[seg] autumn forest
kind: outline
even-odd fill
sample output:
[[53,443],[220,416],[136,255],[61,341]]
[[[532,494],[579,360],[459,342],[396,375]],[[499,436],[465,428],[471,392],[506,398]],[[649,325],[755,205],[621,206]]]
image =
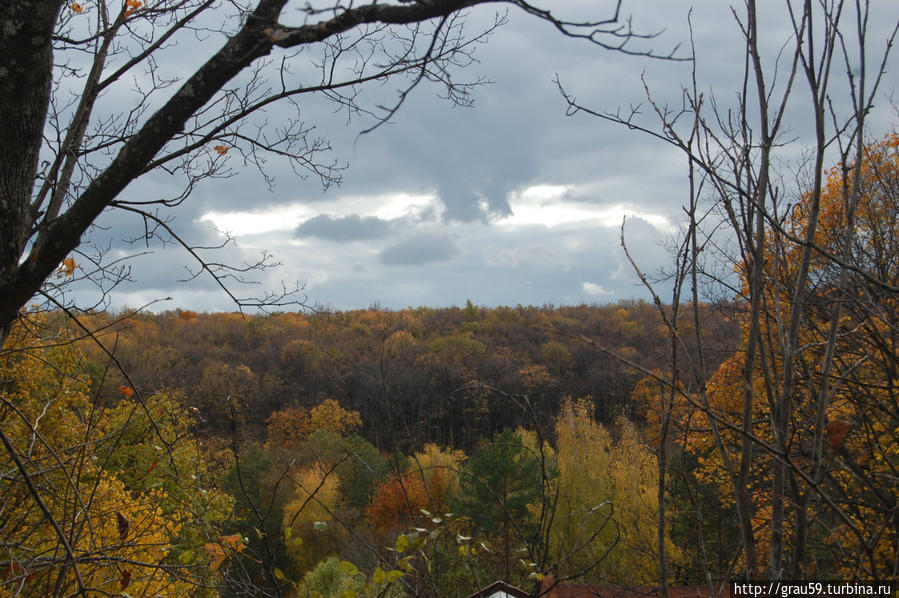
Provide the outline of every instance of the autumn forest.
[[[731,582],[805,580],[899,583],[899,116],[888,78],[899,25],[888,4],[843,0],[735,4],[728,15],[742,58],[725,69],[737,82],[708,75],[700,14],[687,13],[688,40],[664,51],[662,32],[642,31],[613,1],[608,15],[569,18],[525,0],[500,3],[544,27],[546,39],[588,45],[602,61],[618,57],[685,69],[673,97],[630,63],[644,98],[628,110],[597,107],[560,75],[552,81],[554,98],[583,130],[620,131],[665,149],[651,169],[635,149],[645,180],[628,181],[627,198],[670,192],[676,206],[654,215],[663,265],[647,263],[629,211],[614,228],[616,271],[602,282],[630,277],[636,298],[600,303],[428,306],[334,310],[308,304],[305,286],[265,289],[255,277],[276,267],[270,252],[247,262],[229,231],[217,231],[213,242],[189,229],[213,212],[185,211],[201,200],[218,205],[205,186],[252,170],[273,194],[284,170],[327,190],[341,184],[345,165],[305,119],[326,112],[365,135],[385,133],[415,88],[432,86],[454,107],[473,108],[471,93],[488,79],[464,79],[489,36],[501,36],[508,14],[468,19],[487,0],[421,0],[291,3],[287,0],[3,1],[0,16],[0,597],[497,598],[591,595],[732,598]],[[316,253],[356,251],[371,237],[405,239],[382,250],[359,250],[376,267],[418,273],[462,255],[449,232],[453,193],[478,203],[466,225],[484,238],[515,211],[504,197],[463,193],[438,187],[430,206],[389,221],[375,216],[308,216],[288,240],[315,226]],[[229,301],[230,312],[208,312],[194,305],[120,307],[117,293],[148,274],[131,264],[162,250],[177,251],[189,262],[182,284],[208,284]],[[533,175],[533,185],[565,190],[556,198],[577,214],[627,199],[580,195]],[[579,282],[585,297],[624,297],[596,282]],[[592,246],[566,237],[576,224],[552,229],[556,245]],[[677,190],[651,185],[677,163]],[[515,233],[541,235],[553,227],[537,218]],[[615,165],[596,164],[597,177],[614,179]],[[485,178],[504,171],[497,151]],[[336,237],[342,225],[364,238]],[[526,245],[552,254],[551,241]]]
[[[606,306],[481,308],[469,303],[463,308],[253,316],[176,311],[158,315],[98,313],[78,318],[97,338],[83,338],[65,315],[59,312],[23,320],[12,333],[10,347],[32,349],[6,357],[5,376],[27,377],[34,385],[21,390],[19,410],[44,409],[36,452],[84,469],[80,493],[97,503],[94,526],[105,530],[105,557],[122,560],[118,566],[85,566],[81,572],[94,585],[141,593],[170,592],[179,582],[167,573],[128,565],[126,561],[172,561],[195,583],[250,588],[326,596],[396,586],[387,594],[467,595],[497,578],[527,586],[550,568],[558,576],[626,583],[652,583],[655,576],[656,456],[660,435],[654,380],[665,366],[666,336],[650,303],[628,302]],[[719,579],[733,571],[735,555],[733,509],[713,482],[697,477],[703,451],[684,446],[686,435],[669,441],[678,446],[670,479],[672,526],[666,539],[679,582],[702,582],[702,546],[721,557],[710,563]],[[736,350],[735,305],[701,306],[710,357],[717,364]],[[10,535],[36,547],[53,538],[41,538],[40,511],[3,521]],[[24,487],[7,486],[7,505],[26,500]],[[692,500],[699,500],[708,522],[698,530]],[[50,583],[36,566],[27,584]],[[11,437],[24,442],[30,429],[18,426]],[[114,362],[97,341],[116,348]],[[72,508],[62,495],[52,509]],[[609,352],[640,365],[632,368]]]
[[[545,577],[652,587],[663,560],[670,585],[695,585],[725,581],[748,570],[734,464],[745,458],[745,430],[757,445],[746,472],[754,551],[765,555],[776,540],[795,556],[800,576],[889,579],[895,575],[897,446],[895,299],[880,281],[896,281],[895,135],[870,149],[856,225],[865,230],[856,269],[838,284],[826,260],[812,259],[804,320],[784,450],[778,453],[776,369],[784,368],[775,332],[785,314],[768,307],[759,321],[764,359],[753,368],[752,389],[759,397],[744,428],[745,356],[752,310],[744,300],[676,305],[631,301],[608,305],[426,308],[343,312],[285,312],[253,316],[231,313],[27,312],[13,325],[2,351],[4,471],[0,527],[7,551],[2,571],[4,593],[35,595],[73,592],[81,585],[130,596],[168,594],[342,596],[465,596],[497,578],[535,589]],[[839,228],[842,175],[834,168],[826,185],[816,244],[829,248]],[[782,539],[770,536],[776,512],[776,460],[786,464]],[[778,281],[794,280],[797,260],[788,254],[764,264],[765,276]],[[786,226],[796,231],[807,225],[807,204],[796,205]],[[774,285],[765,289],[765,305],[777,306],[790,287]],[[839,320],[830,319],[834,292],[858,298],[842,304]],[[824,383],[828,391],[823,414],[807,397]],[[826,359],[837,365],[829,381],[817,373]],[[70,263],[63,263],[57,276],[71,276]],[[67,553],[80,556],[66,568]]]

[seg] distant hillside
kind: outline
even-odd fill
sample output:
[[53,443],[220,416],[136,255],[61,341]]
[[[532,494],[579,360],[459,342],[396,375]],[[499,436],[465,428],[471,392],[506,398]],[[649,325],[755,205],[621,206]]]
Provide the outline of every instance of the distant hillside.
[[[562,397],[592,397],[598,420],[609,422],[619,411],[631,412],[630,394],[644,374],[601,351],[598,344],[649,370],[665,368],[669,344],[655,307],[640,300],[602,306],[480,308],[469,303],[463,308],[421,308],[398,311],[365,310],[319,314],[285,313],[257,317],[226,313],[205,314],[179,310],[158,315],[140,314],[116,321],[116,315],[98,314],[89,317],[136,386],[147,392],[163,388],[179,391],[186,405],[201,410],[204,435],[228,434],[231,418],[228,396],[241,422],[240,428],[248,440],[262,439],[266,417],[287,406],[311,407],[330,397],[362,415],[364,436],[380,448],[433,442],[470,450],[479,440],[507,427],[531,423],[510,395],[527,395],[538,417],[552,418]],[[731,319],[732,306],[704,306],[702,328],[711,370],[735,348],[739,334]],[[108,359],[93,343],[83,344],[96,371],[105,370]],[[115,390],[120,374],[112,369],[106,374],[116,383],[103,386]]]

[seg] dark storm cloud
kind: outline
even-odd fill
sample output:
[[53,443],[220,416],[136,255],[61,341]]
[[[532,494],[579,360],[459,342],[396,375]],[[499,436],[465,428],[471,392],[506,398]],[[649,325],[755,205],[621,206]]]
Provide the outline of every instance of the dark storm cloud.
[[308,220],[299,225],[295,232],[297,236],[309,236],[332,241],[352,241],[380,239],[391,233],[392,225],[390,221],[375,217],[363,217],[353,214],[348,216],[335,218],[327,215],[319,215]]
[[[481,75],[492,82],[472,89],[473,108],[455,108],[434,98],[438,88],[423,86],[408,98],[392,124],[353,141],[354,150],[344,189],[367,192],[403,189],[437,193],[444,207],[443,216],[447,222],[489,222],[510,214],[509,192],[539,183],[570,184],[588,183],[604,177],[648,174],[646,164],[652,164],[651,177],[660,188],[670,187],[670,172],[661,168],[654,153],[646,150],[647,140],[625,129],[582,115],[566,117],[563,99],[553,79],[557,76],[581,101],[605,111],[646,102],[640,75],[644,69],[676,100],[680,100],[679,80],[689,80],[689,65],[682,63],[647,64],[646,60],[605,51],[592,44],[559,36],[545,22],[511,10],[508,24],[497,31],[486,45],[477,48],[479,62],[454,75],[461,79],[475,79]],[[687,40],[685,7],[664,5],[653,9],[653,22],[634,24],[647,31],[672,30],[651,43],[668,49]],[[493,8],[486,6],[473,9],[467,20],[472,31],[492,20]],[[572,2],[564,8],[595,16],[597,9],[593,2]],[[665,194],[648,193],[647,197],[677,213]],[[611,204],[621,200],[609,197]]]
[[[475,104],[470,108],[454,107],[433,97],[442,91],[436,86],[422,86],[409,96],[392,124],[352,141],[353,154],[343,189],[352,192],[392,192],[398,190],[437,193],[444,207],[443,219],[456,222],[490,221],[509,214],[508,192],[535,182],[552,181],[555,159],[547,150],[548,137],[580,129],[583,125],[566,119],[552,75],[595,57],[596,48],[555,37],[536,20],[512,11],[509,24],[497,31],[486,45],[478,47],[478,63],[454,74],[460,80],[486,78],[493,82],[473,88],[471,98]],[[475,8],[468,18],[471,32],[493,19],[494,8],[487,6]],[[346,147],[356,123],[341,134],[345,141],[334,144]],[[569,145],[570,154],[585,158],[588,152]],[[584,149],[596,148],[595,138],[585,139]],[[594,169],[576,169],[581,177]]]
[[380,253],[380,260],[384,265],[395,266],[417,266],[448,261],[455,257],[460,251],[447,233],[441,231],[433,234],[423,234],[415,236],[387,248]]

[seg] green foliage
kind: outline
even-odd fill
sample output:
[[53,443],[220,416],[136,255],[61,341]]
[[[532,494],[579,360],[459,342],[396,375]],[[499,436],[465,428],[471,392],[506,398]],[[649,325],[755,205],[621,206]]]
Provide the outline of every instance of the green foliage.
[[319,562],[314,568],[306,573],[297,589],[297,594],[311,598],[323,598],[342,597],[346,595],[357,596],[364,590],[365,582],[361,577],[353,575],[340,567],[340,559],[333,556]]
[[456,364],[465,363],[473,359],[486,355],[487,348],[485,344],[473,338],[470,332],[463,332],[437,338],[431,341],[430,346],[432,352],[443,359]]
[[524,445],[521,437],[517,432],[507,429],[494,437],[492,441],[468,461],[465,473],[460,479],[461,489],[457,504],[457,510],[471,517],[477,527],[488,532],[494,532],[501,528],[509,527],[513,521],[522,522],[527,519],[528,505],[536,499],[541,485],[539,461],[536,455]]
[[421,596],[468,595],[497,577],[498,573],[489,569],[489,550],[479,537],[475,537],[470,519],[449,513],[435,513],[422,509],[420,525],[405,533],[398,534],[390,562],[392,570],[382,569],[383,573],[379,576],[375,573],[373,580],[389,581],[392,576],[400,582],[393,590],[403,589],[406,595]]
[[479,310],[478,306],[473,303],[470,299],[467,298],[465,308],[463,309],[463,313],[467,321],[472,322],[477,321],[479,314]]
[[557,341],[549,341],[541,346],[539,357],[540,361],[545,363],[556,373],[561,373],[570,368],[573,362],[571,351],[563,344]]
[[473,457],[468,462],[460,481],[461,489],[456,501],[455,511],[470,517],[476,528],[497,541],[491,541],[495,552],[485,551],[482,555],[504,579],[508,579],[519,556],[519,549],[534,548],[537,538],[536,522],[531,512],[530,505],[536,502],[542,491],[541,467],[537,454],[524,444],[521,434],[508,429],[496,436]]
[[389,474],[390,466],[384,456],[369,442],[357,434],[343,436],[322,430],[311,433],[303,445],[291,455],[295,467],[308,467],[314,465],[328,469],[334,467],[334,474],[339,481],[340,491],[345,500],[347,506],[357,509],[364,509],[370,502],[379,482]]
[[239,565],[234,567],[234,575],[253,580],[263,588],[270,587],[274,582],[264,573],[275,569],[287,570],[290,564],[282,537],[282,520],[291,489],[283,481],[283,472],[279,470],[271,456],[258,444],[252,443],[242,448],[221,483],[222,489],[234,497],[235,504],[231,523],[238,534],[248,540],[246,549]]
[[363,509],[370,504],[379,481],[383,480],[390,473],[390,466],[382,454],[370,443],[360,436],[354,434],[346,438],[341,439],[334,448],[335,453],[332,459],[341,461],[336,468],[336,473],[340,482],[340,488],[348,506],[358,509]]
[[141,403],[129,397],[104,414],[98,430],[107,441],[98,444],[96,455],[107,471],[114,473],[129,492],[152,492],[155,504],[166,518],[178,526],[179,530],[168,559],[183,565],[194,561],[191,555],[198,555],[209,534],[226,519],[232,508],[233,498],[214,487],[214,472],[210,471],[195,439],[191,434],[194,421],[169,393],[160,393]]

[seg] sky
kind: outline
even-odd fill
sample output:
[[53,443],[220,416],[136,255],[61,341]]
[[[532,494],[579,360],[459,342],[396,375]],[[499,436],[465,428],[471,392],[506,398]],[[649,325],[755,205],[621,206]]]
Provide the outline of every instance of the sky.
[[[569,117],[556,80],[581,103],[601,112],[627,111],[639,104],[644,123],[652,125],[644,84],[660,104],[680,105],[682,86],[690,82],[692,64],[627,55],[559,35],[550,25],[510,7],[506,22],[476,49],[476,61],[455,73],[460,80],[486,79],[471,91],[471,107],[459,107],[442,98],[440,85],[424,84],[415,89],[387,124],[360,136],[373,122],[363,114],[350,119],[324,98],[303,96],[298,105],[303,122],[332,147],[321,159],[344,166],[341,184],[324,190],[317,176],[302,178],[275,157],[265,163],[272,187],[234,151],[225,156],[231,177],[202,181],[180,207],[165,214],[182,237],[197,245],[217,246],[231,235],[235,243],[202,254],[215,262],[254,263],[264,251],[280,266],[248,275],[255,284],[233,286],[234,295],[246,296],[302,286],[304,304],[343,310],[462,305],[468,300],[485,306],[602,303],[648,297],[619,245],[622,231],[631,254],[644,272],[660,276],[672,259],[667,248],[678,233],[688,190],[684,156],[653,138],[581,113]],[[735,105],[744,54],[729,3],[716,0],[690,2],[642,0],[623,4],[635,30],[660,34],[634,45],[632,49],[689,55],[688,13],[692,20],[700,85],[723,106]],[[173,245],[125,243],[143,232],[143,222],[128,213],[106,213],[88,240],[108,249],[111,258],[128,257],[132,281],[119,285],[109,297],[114,308],[151,305],[151,309],[235,310],[235,305],[210,277],[202,275],[190,281],[191,257]],[[224,37],[211,35],[167,49],[158,62],[182,74],[219,46]],[[771,64],[791,31],[779,2],[762,3],[763,50]],[[182,189],[179,179],[158,171],[133,182],[125,192],[128,199],[174,196]],[[899,77],[889,73],[869,130],[880,136],[895,124],[895,112],[889,105]],[[392,80],[366,86],[359,100],[371,107],[394,99],[402,82]],[[797,160],[811,136],[808,115],[798,108],[788,114]],[[872,40],[880,40],[899,17],[899,3],[877,3]],[[503,5],[484,5],[467,12],[465,29],[473,33],[489,26]],[[560,4],[573,19],[601,13],[612,3],[572,0]],[[311,52],[290,57],[297,77],[303,77],[315,55]],[[270,128],[290,116],[285,105],[264,114]],[[129,96],[108,99],[126,106]]]

